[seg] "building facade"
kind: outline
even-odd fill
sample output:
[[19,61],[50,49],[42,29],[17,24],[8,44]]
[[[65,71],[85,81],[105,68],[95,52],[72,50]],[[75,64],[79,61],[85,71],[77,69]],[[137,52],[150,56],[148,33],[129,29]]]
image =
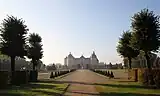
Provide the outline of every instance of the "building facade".
[[67,65],[69,69],[70,68],[81,69],[85,69],[96,68],[98,66],[99,62],[99,61],[95,53],[96,52],[93,52],[90,57],[86,58],[82,55],[80,58],[75,58],[70,52],[69,54],[64,60],[64,65]]
[[[145,57],[146,56],[140,55],[139,56],[133,59],[132,60],[132,64],[131,62],[132,68],[146,68],[147,66],[147,61]],[[150,55],[150,62],[153,68],[160,68],[160,57],[153,53],[151,54]],[[127,58],[125,58],[123,59],[125,67],[128,68],[128,64],[129,62]]]

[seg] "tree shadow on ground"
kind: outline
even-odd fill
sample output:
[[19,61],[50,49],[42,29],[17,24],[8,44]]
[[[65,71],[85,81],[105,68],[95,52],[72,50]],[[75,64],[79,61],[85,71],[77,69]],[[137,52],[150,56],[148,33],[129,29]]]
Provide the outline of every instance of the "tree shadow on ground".
[[[90,85],[95,85],[108,86],[112,87],[125,88],[136,88],[149,89],[156,89],[156,87],[152,86],[150,86],[146,87],[148,86],[138,85],[130,85],[116,84],[107,84],[93,83],[84,82],[70,81],[51,81],[54,83],[62,84],[63,83],[76,84]],[[118,81],[120,82],[124,82],[128,83],[131,82],[135,82],[133,81]],[[45,80],[44,82],[46,82]],[[47,82],[48,82],[48,81],[47,80]],[[50,81],[49,80],[49,82],[50,82]]]
[[62,94],[54,92],[50,92],[43,90],[34,90],[31,92],[36,92],[41,93],[47,95],[60,96],[62,96]]
[[[61,94],[59,93],[42,90],[44,89],[52,89],[60,91],[65,91],[63,90],[65,89],[61,88],[56,87],[58,86],[52,85],[52,82],[46,82],[47,83],[40,81],[39,82],[26,84],[25,85],[15,86],[9,86],[9,87],[5,89],[1,89],[0,92],[0,96],[24,96],[24,94],[22,94],[23,92],[24,90],[27,94],[27,92],[38,92],[43,94],[50,95],[61,96]],[[48,84],[50,83],[51,85]],[[35,89],[36,89],[36,90],[32,90]],[[40,90],[37,89],[42,89]],[[16,92],[17,91],[18,91],[20,92]],[[21,90],[22,92],[21,94]]]
[[48,80],[50,79],[46,79],[44,80],[40,80],[37,82],[44,83],[51,83],[58,84],[62,84],[64,83],[60,81]]
[[150,94],[145,94],[131,93],[114,93],[116,92],[106,93],[100,92],[100,96],[160,96],[160,95]]
[[92,95],[99,96],[101,95],[99,93],[95,93],[83,92],[77,92],[67,91],[68,94],[73,93],[77,94],[78,95],[90,95],[88,96]]
[[[34,96],[41,96],[45,95],[46,96],[46,95],[57,96],[64,96],[62,94],[54,92],[49,92],[41,90],[35,90],[31,92],[37,92],[41,94],[42,93],[44,95],[31,95]],[[10,93],[6,92],[4,93],[0,93],[0,96],[31,96],[29,95],[25,95],[21,93]]]
[[1,93],[0,91],[0,96],[24,96],[24,94],[14,93],[9,93],[5,92],[7,93]]
[[[33,83],[34,84],[30,84],[22,86],[16,86],[24,89],[39,88],[45,88],[43,89],[47,88],[49,89],[52,88],[57,87],[54,85],[47,85],[43,84]],[[14,87],[13,86],[13,88],[14,88]]]
[[136,82],[132,80],[133,81],[129,80],[125,80],[121,81],[117,81],[117,82],[122,83],[127,83]]
[[148,86],[138,85],[129,85],[115,84],[96,84],[95,82],[95,85],[98,85],[111,87],[124,88],[136,88],[149,89],[157,89],[154,87],[150,86],[146,87]]

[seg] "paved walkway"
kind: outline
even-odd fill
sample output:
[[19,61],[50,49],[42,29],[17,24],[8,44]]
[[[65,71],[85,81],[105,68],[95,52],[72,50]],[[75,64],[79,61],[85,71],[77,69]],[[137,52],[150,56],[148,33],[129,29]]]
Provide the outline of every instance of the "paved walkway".
[[67,90],[65,94],[63,95],[68,96],[94,96],[92,95],[96,96],[99,96],[99,94],[96,90],[94,85],[91,84],[98,83],[104,83],[108,80],[105,77],[98,75],[95,73],[91,71],[87,70],[78,70],[65,77],[58,80],[59,81],[65,82],[70,84],[70,85]]

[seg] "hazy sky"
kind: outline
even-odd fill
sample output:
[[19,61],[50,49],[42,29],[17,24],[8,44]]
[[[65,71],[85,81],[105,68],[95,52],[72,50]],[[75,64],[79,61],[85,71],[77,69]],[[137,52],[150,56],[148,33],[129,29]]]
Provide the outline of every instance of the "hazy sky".
[[11,15],[19,17],[17,18],[22,18],[26,21],[25,23],[28,27],[30,29],[29,32],[35,32],[41,35],[43,40],[44,56],[42,60],[46,64],[53,63],[64,63],[64,58],[71,52],[75,57],[79,57],[83,54],[86,57],[90,56],[94,49],[100,61],[108,63],[109,62],[117,63],[122,61],[116,50],[116,47],[118,39],[123,30],[128,30],[130,27],[131,20],[130,20],[134,13],[139,11],[144,8],[148,8],[153,11],[157,14],[160,14],[160,0],[0,0],[0,24],[5,17],[6,19],[6,15]]

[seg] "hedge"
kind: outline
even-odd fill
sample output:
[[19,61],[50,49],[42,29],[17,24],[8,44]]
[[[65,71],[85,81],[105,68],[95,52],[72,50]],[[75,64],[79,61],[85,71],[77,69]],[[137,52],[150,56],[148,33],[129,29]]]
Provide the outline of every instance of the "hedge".
[[91,69],[91,71],[95,72],[108,77],[110,78],[114,78],[114,75],[112,71],[110,72],[106,70],[105,71],[99,70],[97,70]]
[[143,84],[148,86],[149,85],[154,85],[159,88],[160,88],[160,69],[152,69],[150,70],[146,68],[141,68],[137,69],[132,69],[128,70],[128,77],[129,79],[133,79],[133,80],[141,82]]
[[38,77],[38,71],[30,71],[29,74],[29,81],[32,82],[36,82]]
[[16,71],[15,70],[14,75],[12,78],[12,84],[15,85],[27,84],[28,82],[28,78],[29,80],[28,76],[28,72],[26,71]]
[[7,71],[0,71],[0,89],[5,88],[6,88],[8,84],[8,80],[9,74]]
[[54,78],[59,76],[67,74],[67,73],[75,71],[75,69],[71,69],[73,70],[61,71],[57,71],[53,73],[54,72],[51,72],[50,77],[50,78]]

